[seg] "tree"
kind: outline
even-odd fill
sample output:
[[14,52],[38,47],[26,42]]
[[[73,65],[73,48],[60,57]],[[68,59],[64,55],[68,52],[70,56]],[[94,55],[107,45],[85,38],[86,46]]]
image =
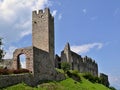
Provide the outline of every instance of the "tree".
[[2,42],[2,38],[0,38],[0,60],[1,62],[3,58],[5,54],[5,53],[2,47],[3,43]]
[[63,69],[65,73],[69,70],[70,70],[70,64],[66,62],[62,62],[61,65],[61,69]]

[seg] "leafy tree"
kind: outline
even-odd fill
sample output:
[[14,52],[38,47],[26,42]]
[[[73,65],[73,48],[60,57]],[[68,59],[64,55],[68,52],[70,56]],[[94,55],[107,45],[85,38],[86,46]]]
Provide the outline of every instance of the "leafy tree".
[[3,43],[2,42],[2,38],[0,38],[0,60],[1,62],[3,58],[5,54],[5,53],[2,47]]
[[70,70],[70,64],[66,62],[62,62],[61,65],[61,69],[63,69],[65,73],[69,70]]

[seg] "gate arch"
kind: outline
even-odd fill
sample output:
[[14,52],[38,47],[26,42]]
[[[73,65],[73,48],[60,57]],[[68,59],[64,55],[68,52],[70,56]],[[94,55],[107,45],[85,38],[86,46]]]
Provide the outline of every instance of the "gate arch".
[[23,54],[26,56],[26,69],[27,69],[32,72],[33,70],[33,56],[32,47],[28,47],[30,48],[24,48],[16,49],[13,54],[13,69],[18,70],[16,69],[20,69],[20,60],[19,56]]

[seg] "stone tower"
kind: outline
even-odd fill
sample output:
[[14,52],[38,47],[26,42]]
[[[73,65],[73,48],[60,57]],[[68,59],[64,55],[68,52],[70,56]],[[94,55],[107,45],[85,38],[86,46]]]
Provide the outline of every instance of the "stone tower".
[[54,19],[50,13],[50,10],[47,8],[45,8],[44,12],[43,10],[39,10],[37,13],[37,11],[33,11],[32,16],[32,45],[37,48],[45,51],[49,53],[50,59],[53,65],[54,65]]

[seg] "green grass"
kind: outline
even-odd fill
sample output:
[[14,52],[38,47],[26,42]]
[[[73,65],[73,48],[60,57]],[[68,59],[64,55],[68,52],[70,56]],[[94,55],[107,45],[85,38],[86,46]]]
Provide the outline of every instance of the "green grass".
[[1,90],[110,90],[110,89],[101,84],[96,83],[92,83],[84,78],[83,79],[82,75],[80,75],[81,77],[81,81],[79,82],[76,81],[71,78],[68,78],[65,80],[57,82],[55,81],[47,83],[45,83],[41,84],[36,87],[32,87],[28,86],[27,85],[23,83],[16,85],[8,87],[4,89]]

